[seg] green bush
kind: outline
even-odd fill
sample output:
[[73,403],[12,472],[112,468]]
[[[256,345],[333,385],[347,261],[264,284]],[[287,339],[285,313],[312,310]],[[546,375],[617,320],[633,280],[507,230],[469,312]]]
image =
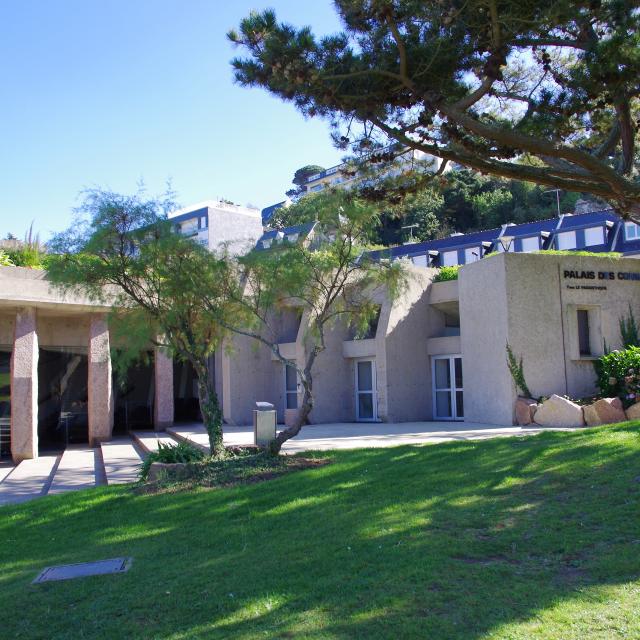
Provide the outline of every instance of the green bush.
[[8,254],[3,250],[0,249],[0,266],[15,266]]
[[631,346],[625,349],[613,351],[600,357],[595,363],[597,377],[597,384],[602,397],[619,397],[626,408],[640,399],[640,346]]
[[184,463],[195,462],[203,459],[205,455],[201,450],[186,442],[180,442],[174,445],[158,442],[158,451],[148,454],[141,467],[139,476],[142,481],[147,478],[151,464],[155,462],[168,463]]
[[440,282],[456,280],[458,279],[459,266],[444,266],[439,269],[438,272],[433,279],[433,282]]
[[12,249],[7,250],[7,255],[14,266],[26,267],[38,269],[43,269],[45,265],[45,257],[46,255],[39,246],[29,245],[25,245]]

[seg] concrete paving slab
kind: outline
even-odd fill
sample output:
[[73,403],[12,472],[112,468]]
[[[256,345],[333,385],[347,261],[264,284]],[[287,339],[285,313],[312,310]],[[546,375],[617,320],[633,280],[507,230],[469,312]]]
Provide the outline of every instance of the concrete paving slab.
[[0,464],[0,483],[15,469],[15,465],[11,462],[4,462]]
[[[405,444],[435,443],[458,440],[476,440],[499,437],[534,435],[546,430],[572,430],[570,429],[548,429],[540,427],[515,427],[458,422],[418,422],[416,423],[342,423],[315,425],[308,425],[293,439],[286,442],[283,448],[283,453],[294,453],[307,450],[323,450],[397,446]],[[197,423],[173,427],[169,430],[179,438],[205,446],[208,440],[204,425]],[[248,426],[224,426],[224,441],[226,445],[244,445],[253,444],[253,428]],[[283,428],[279,425],[278,432]]]
[[118,438],[108,442],[103,442],[101,445],[102,455],[106,477],[107,485],[119,484],[131,483],[137,481],[142,459],[130,438]]
[[59,459],[57,455],[46,455],[35,459],[25,460],[16,466],[0,485],[0,505],[24,502],[41,496],[45,494],[53,471]]
[[207,432],[202,423],[192,423],[194,424],[177,425],[167,428],[166,432],[176,438],[176,439],[188,442],[204,451],[205,453],[209,453],[209,441]]
[[88,488],[96,486],[96,475],[95,471],[96,459],[94,450],[85,446],[70,446],[64,451],[59,465],[55,473],[49,490],[49,494],[58,494],[68,491]]
[[144,452],[149,453],[157,451],[160,443],[167,445],[171,445],[175,446],[178,441],[167,432],[141,431],[136,431],[131,433],[136,442]]

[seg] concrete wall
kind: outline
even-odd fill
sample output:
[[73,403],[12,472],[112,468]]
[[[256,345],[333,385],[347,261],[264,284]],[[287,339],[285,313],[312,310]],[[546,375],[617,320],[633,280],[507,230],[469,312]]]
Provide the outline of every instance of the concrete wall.
[[459,273],[459,305],[460,313],[465,421],[510,425],[513,421],[513,403],[516,397],[514,385],[507,367],[505,357],[506,343],[510,339],[505,266],[505,255],[499,255],[462,267]]
[[208,206],[209,232],[209,250],[218,251],[226,246],[229,252],[233,255],[243,253],[252,248],[263,233],[261,214],[259,210],[240,206],[219,203],[214,207]]
[[[577,398],[591,395],[596,392],[593,362],[604,350],[604,341],[612,349],[620,346],[619,319],[628,313],[630,304],[635,316],[640,318],[640,279],[621,279],[618,274],[640,274],[637,260],[572,255],[502,254],[462,267],[459,282],[466,421],[512,424],[516,391],[506,363],[506,342],[510,345],[519,360],[522,356],[526,381],[534,396],[564,394]],[[591,320],[593,357],[579,356],[576,312],[578,308],[593,310],[594,314]]]
[[434,274],[432,270],[409,268],[409,277],[406,291],[390,305],[389,320],[380,337],[385,344],[386,364],[386,388],[378,390],[386,394],[386,415],[380,417],[390,422],[427,420],[431,418],[431,403],[430,370],[427,352],[427,341],[434,329],[433,316],[435,315],[429,304],[429,285]]
[[[526,379],[533,396],[565,393],[573,397],[581,397],[593,394],[596,390],[593,360],[604,352],[604,341],[611,350],[620,347],[619,319],[628,314],[630,304],[636,318],[640,318],[640,280],[619,280],[618,273],[640,273],[637,260],[571,256],[554,256],[523,254],[514,255],[505,258],[509,312],[509,330],[510,342],[515,351],[523,356]],[[578,347],[577,308],[593,309],[595,313],[590,322],[594,331],[593,357],[580,356]],[[565,277],[566,272],[588,277]]]

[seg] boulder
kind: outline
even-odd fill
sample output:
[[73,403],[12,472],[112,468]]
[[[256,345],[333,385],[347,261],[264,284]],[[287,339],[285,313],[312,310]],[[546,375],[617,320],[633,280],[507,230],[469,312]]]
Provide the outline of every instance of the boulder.
[[583,407],[585,421],[588,426],[594,426],[617,423],[625,421],[626,417],[621,400],[618,398],[605,398],[597,400],[595,403]]
[[518,397],[515,404],[515,416],[517,425],[524,426],[531,424],[534,420],[534,416],[538,406],[535,400],[528,398]]
[[535,423],[541,426],[550,427],[576,427],[584,425],[584,421],[582,409],[579,405],[567,399],[555,394],[538,406],[534,416]]
[[629,407],[626,411],[626,418],[629,420],[640,420],[640,401]]

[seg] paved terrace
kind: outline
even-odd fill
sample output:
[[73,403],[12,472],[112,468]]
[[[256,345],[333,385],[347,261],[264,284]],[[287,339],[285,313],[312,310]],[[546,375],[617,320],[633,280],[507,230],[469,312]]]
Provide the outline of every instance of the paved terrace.
[[[70,446],[60,455],[42,455],[36,460],[27,460],[16,466],[0,462],[0,505],[22,502],[49,494],[56,494],[108,484],[122,484],[136,481],[141,462],[148,453],[157,449],[159,443],[173,444],[177,441],[187,441],[208,452],[208,438],[202,422],[171,427],[165,432],[133,432],[130,437],[115,438],[95,449],[84,446]],[[367,447],[377,447],[473,440],[501,437],[533,435],[546,429],[538,428],[507,427],[468,423],[444,422],[392,423],[348,423],[312,425],[303,428],[297,437],[284,443],[283,452],[291,454],[309,450],[349,449]],[[253,444],[253,427],[239,427],[226,425],[224,439],[226,445]]]

